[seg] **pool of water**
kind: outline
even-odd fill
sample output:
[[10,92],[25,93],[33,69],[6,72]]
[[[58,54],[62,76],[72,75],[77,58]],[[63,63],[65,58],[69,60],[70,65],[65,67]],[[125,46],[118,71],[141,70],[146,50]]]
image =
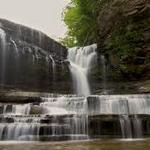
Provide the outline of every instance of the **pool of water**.
[[133,140],[130,139],[126,140],[100,140],[86,141],[60,142],[12,142],[0,142],[0,150],[149,150],[150,148],[150,139],[143,139]]

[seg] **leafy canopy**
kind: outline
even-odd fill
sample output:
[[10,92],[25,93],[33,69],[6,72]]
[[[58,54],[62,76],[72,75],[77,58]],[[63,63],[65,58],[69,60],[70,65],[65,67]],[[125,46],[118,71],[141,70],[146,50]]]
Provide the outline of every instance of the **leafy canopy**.
[[63,44],[68,47],[77,46],[82,46],[86,44],[90,44],[96,42],[97,34],[98,30],[97,32],[97,21],[98,11],[99,1],[101,0],[71,0],[71,1],[68,5],[63,13],[63,17],[64,21],[68,28],[68,31],[65,38],[61,39],[62,44]]

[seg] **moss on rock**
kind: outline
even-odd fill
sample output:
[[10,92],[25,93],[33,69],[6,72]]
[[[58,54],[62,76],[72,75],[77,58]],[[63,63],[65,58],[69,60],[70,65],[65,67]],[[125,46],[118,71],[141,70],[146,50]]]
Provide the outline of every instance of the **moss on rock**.
[[106,56],[109,69],[109,74],[111,73],[114,79],[119,76],[122,77],[130,77],[130,79],[134,79],[145,78],[147,73],[147,78],[148,78],[150,59],[150,30],[149,26],[150,22],[150,1],[146,0],[132,0],[134,1],[126,0],[127,1],[121,0],[114,0],[110,1],[107,1],[104,6],[100,11],[99,16],[99,35],[98,45],[100,54],[102,53]]

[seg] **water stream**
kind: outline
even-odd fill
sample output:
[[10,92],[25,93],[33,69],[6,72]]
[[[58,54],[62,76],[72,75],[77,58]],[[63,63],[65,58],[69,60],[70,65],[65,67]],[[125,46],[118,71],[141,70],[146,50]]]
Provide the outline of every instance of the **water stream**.
[[94,60],[95,62],[96,56],[96,50],[97,46],[98,45],[94,44],[89,46],[78,48],[77,47],[69,49],[68,59],[70,63],[70,70],[72,75],[74,88],[74,92],[75,94],[80,95],[87,96],[91,94],[90,89],[89,83],[88,81],[88,77],[91,66],[92,67]]

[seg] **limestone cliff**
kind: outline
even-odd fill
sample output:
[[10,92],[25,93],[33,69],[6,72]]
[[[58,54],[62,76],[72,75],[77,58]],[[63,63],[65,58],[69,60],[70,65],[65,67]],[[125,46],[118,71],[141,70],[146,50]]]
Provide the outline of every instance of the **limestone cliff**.
[[64,81],[65,83],[65,91],[69,90],[71,86],[67,86],[67,82],[69,84],[70,79],[68,71],[69,72],[68,68],[65,62],[67,55],[67,49],[46,35],[41,32],[9,21],[0,18],[0,75],[0,79],[1,87],[13,87],[21,89],[30,90],[32,91],[37,90],[41,91],[42,90],[52,92],[60,91],[64,91]]

